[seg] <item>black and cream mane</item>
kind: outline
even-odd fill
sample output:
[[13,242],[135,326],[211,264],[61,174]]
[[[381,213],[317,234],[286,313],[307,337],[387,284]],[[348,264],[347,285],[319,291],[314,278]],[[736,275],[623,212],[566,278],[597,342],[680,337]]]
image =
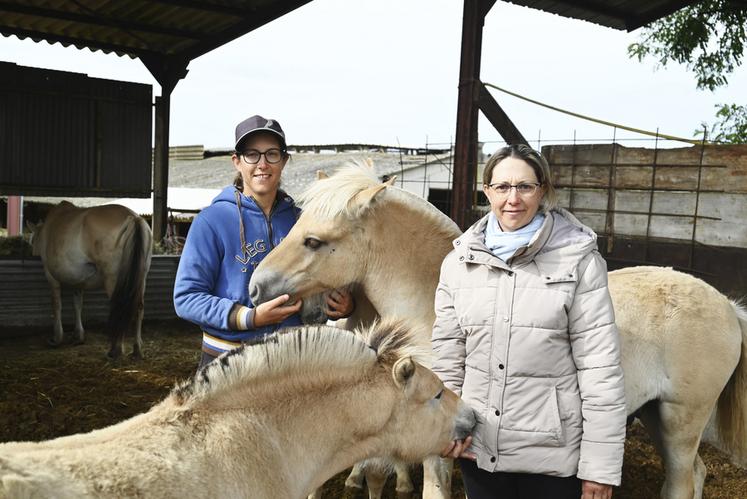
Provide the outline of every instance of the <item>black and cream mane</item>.
[[398,359],[409,356],[421,363],[426,362],[427,354],[423,345],[417,345],[417,332],[400,322],[373,324],[364,330],[350,331],[324,325],[307,326],[285,329],[266,336],[253,343],[244,345],[224,354],[200,370],[191,379],[177,385],[170,394],[182,405],[205,401],[226,390],[230,390],[239,384],[273,376],[297,373],[307,373],[330,372],[336,369],[358,369],[362,374],[377,364],[393,365]]

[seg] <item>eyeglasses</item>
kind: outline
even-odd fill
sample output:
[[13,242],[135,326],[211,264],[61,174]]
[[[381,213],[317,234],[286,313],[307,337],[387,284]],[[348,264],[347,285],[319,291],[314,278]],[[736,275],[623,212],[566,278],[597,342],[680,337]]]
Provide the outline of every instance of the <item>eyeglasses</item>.
[[541,183],[534,183],[524,182],[514,185],[504,182],[487,185],[497,193],[497,194],[506,196],[510,194],[511,189],[515,188],[518,194],[523,197],[529,197],[535,194]]
[[268,164],[275,164],[279,162],[283,159],[285,152],[277,148],[273,148],[263,152],[252,149],[244,150],[240,155],[246,164],[258,164],[263,154]]

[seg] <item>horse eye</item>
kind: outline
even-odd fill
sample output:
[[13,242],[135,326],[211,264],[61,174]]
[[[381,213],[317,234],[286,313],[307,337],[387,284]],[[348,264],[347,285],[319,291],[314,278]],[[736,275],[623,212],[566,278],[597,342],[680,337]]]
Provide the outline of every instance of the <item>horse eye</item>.
[[304,241],[304,246],[305,246],[310,249],[315,250],[322,246],[323,243],[319,240],[315,238],[309,237],[307,237]]
[[443,394],[444,390],[443,389],[434,397],[436,400],[440,400]]

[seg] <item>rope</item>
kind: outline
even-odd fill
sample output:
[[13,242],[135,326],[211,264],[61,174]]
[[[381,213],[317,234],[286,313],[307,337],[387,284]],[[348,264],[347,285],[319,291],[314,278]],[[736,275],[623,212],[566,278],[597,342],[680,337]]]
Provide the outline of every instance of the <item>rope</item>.
[[706,141],[685,138],[654,132],[644,130],[615,123],[591,117],[563,109],[540,102],[510,91],[489,83],[483,82],[486,87],[489,87],[531,103],[559,112],[589,121],[641,134],[698,145],[711,143]]

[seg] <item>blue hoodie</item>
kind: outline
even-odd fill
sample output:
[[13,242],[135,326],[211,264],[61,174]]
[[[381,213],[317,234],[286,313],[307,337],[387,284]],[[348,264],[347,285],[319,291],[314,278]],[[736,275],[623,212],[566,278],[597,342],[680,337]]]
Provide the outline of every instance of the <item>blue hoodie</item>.
[[[301,325],[300,316],[293,315],[281,323],[243,331],[228,330],[229,313],[236,302],[253,308],[248,292],[248,285],[254,269],[262,260],[288,233],[295,223],[300,212],[291,198],[282,191],[278,191],[276,202],[268,219],[254,199],[243,195],[233,186],[228,186],[192,222],[180,260],[175,282],[174,303],[177,315],[200,326],[204,331],[216,338],[236,343],[249,340],[274,331],[282,327]],[[240,235],[239,210],[243,221],[246,245],[243,251]],[[237,209],[235,192],[239,192],[241,207]]]

